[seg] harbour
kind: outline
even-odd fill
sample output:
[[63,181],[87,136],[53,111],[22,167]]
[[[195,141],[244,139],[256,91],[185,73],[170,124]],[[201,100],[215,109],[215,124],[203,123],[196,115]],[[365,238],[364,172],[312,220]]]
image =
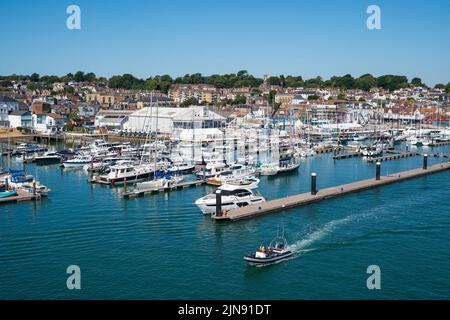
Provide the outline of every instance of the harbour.
[[373,179],[359,181],[339,186],[329,188],[322,190],[317,190],[315,172],[312,177],[314,180],[311,192],[287,197],[266,202],[259,205],[248,206],[231,210],[222,214],[220,206],[216,210],[216,214],[212,216],[212,219],[226,221],[235,221],[257,217],[265,214],[283,211],[300,206],[308,205],[313,203],[370,189],[415,178],[448,170],[450,169],[450,163],[444,163],[425,168],[415,169],[408,171],[396,173],[388,176],[378,176]]
[[[50,274],[50,282],[57,282],[59,265],[68,260],[74,260],[82,266],[85,273],[95,284],[95,288],[89,286],[82,296],[136,298],[151,297],[181,298],[186,297],[206,298],[205,290],[212,281],[216,283],[215,295],[225,299],[233,286],[244,288],[236,296],[244,297],[258,287],[257,297],[267,296],[281,298],[288,296],[272,292],[273,277],[280,272],[293,272],[299,268],[314,277],[321,272],[313,267],[320,263],[325,269],[340,262],[342,272],[358,272],[351,263],[342,263],[358,257],[363,263],[371,261],[367,251],[376,251],[382,265],[392,260],[405,265],[418,259],[407,258],[401,261],[396,258],[401,249],[396,247],[388,251],[378,251],[373,245],[392,246],[401,237],[403,243],[414,242],[416,237],[440,237],[445,244],[446,223],[440,214],[447,206],[449,171],[423,176],[356,193],[350,192],[352,184],[356,181],[375,181],[376,166],[359,156],[336,162],[333,151],[302,159],[298,172],[273,176],[261,176],[259,190],[268,199],[284,199],[293,194],[311,194],[311,173],[317,173],[318,198],[330,189],[341,194],[340,186],[349,191],[344,197],[336,197],[253,219],[244,219],[235,224],[217,223],[208,216],[202,216],[193,201],[210,192],[215,192],[217,187],[205,184],[179,189],[172,192],[156,192],[126,200],[124,186],[107,187],[89,182],[90,174],[82,169],[64,169],[58,165],[38,166],[34,163],[26,164],[26,171],[35,174],[40,181],[53,188],[50,197],[35,201],[6,204],[0,206],[4,249],[0,256],[2,262],[12,258],[21,269],[34,265]],[[285,225],[286,234],[294,254],[283,263],[260,268],[246,267],[241,258],[261,240],[274,233],[279,224]],[[423,156],[406,157],[382,163],[382,179],[397,180],[398,172],[432,171],[448,167],[448,159],[431,155],[448,154],[450,150],[446,146],[434,148],[412,148],[418,154],[429,154],[427,171],[423,169]],[[323,282],[315,282],[316,292],[299,291],[294,297],[301,298],[321,296],[334,297],[353,297],[368,294],[362,290],[340,290]],[[11,264],[5,264],[5,272],[29,283],[47,297],[69,297],[70,293],[53,285],[43,291],[39,281],[22,273],[15,272]],[[128,277],[126,292],[118,289],[124,283],[120,280],[104,282],[110,273],[120,272]],[[193,259],[188,270],[177,263],[180,258],[189,259],[190,252],[200,249],[205,253]],[[8,286],[15,280],[1,276],[10,296],[18,296],[23,288]],[[445,295],[445,280],[439,286],[426,279],[421,285],[432,286],[435,293]],[[450,263],[445,256],[440,255],[439,247],[426,246],[427,254],[431,252],[440,258],[443,264]],[[30,218],[34,226],[37,239],[27,237]],[[176,255],[169,258],[159,251],[152,249],[162,247]],[[350,288],[357,283],[342,273],[343,280]],[[294,285],[311,286],[310,281],[305,277]],[[220,274],[229,274],[228,284],[219,280]],[[394,273],[387,276],[398,279],[402,279],[401,274]],[[413,277],[415,273],[411,270],[402,276]],[[166,287],[169,276],[173,287]],[[420,247],[414,254],[423,254]],[[283,285],[288,287],[293,285],[283,281]],[[6,229],[13,221],[15,227]],[[400,146],[399,151],[404,151],[406,147]],[[414,296],[416,292],[412,291],[407,295]],[[431,202],[434,209],[428,211]],[[133,189],[132,183],[126,192]],[[377,233],[386,235],[377,238]],[[212,267],[216,272],[207,272]],[[406,179],[407,173],[400,173]],[[385,297],[380,291],[379,298]]]

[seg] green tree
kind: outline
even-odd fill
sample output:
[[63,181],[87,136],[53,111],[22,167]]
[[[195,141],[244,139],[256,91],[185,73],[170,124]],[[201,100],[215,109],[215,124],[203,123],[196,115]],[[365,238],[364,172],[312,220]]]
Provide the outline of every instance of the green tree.
[[84,72],[80,71],[79,71],[75,73],[73,80],[76,82],[83,82],[84,80]]
[[233,100],[232,104],[235,105],[245,104],[246,102],[246,97],[242,95],[238,94],[240,95],[237,95],[235,99]]
[[84,81],[92,83],[93,82],[96,80],[96,76],[95,73],[91,72],[90,72],[85,75],[84,76]]
[[269,77],[267,81],[269,85],[274,86],[279,86],[281,85],[281,81],[279,77],[272,76],[270,77]]
[[450,94],[450,81],[445,87],[445,92],[448,94]]
[[356,79],[354,85],[356,89],[365,90],[363,91],[368,91],[373,88],[375,88],[378,86],[377,79],[375,78],[370,74],[366,74]]
[[192,97],[190,98],[189,98],[184,101],[180,104],[180,107],[184,107],[182,108],[188,107],[194,105],[199,105],[199,101],[196,98]]
[[33,73],[30,77],[30,81],[35,82],[39,82],[40,76],[39,78],[39,74],[35,73]]
[[378,86],[390,91],[395,90],[402,88],[403,88],[409,85],[407,77],[403,76],[391,75],[385,75],[378,78],[377,77]]
[[417,77],[416,77],[411,80],[411,84],[416,87],[420,87],[424,86],[421,79]]
[[437,89],[445,89],[445,85],[440,83],[438,84],[436,84],[434,88]]

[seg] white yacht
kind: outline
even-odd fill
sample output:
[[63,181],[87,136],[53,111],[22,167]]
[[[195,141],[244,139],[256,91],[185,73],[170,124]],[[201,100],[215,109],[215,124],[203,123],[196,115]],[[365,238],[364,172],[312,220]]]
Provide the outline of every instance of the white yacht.
[[224,184],[230,181],[240,179],[251,178],[255,176],[256,172],[255,168],[240,164],[232,164],[228,169],[221,172],[213,177],[207,179],[207,183],[211,185],[215,185],[219,186]]
[[[225,184],[221,186],[220,185],[219,190],[221,190],[221,198],[222,210],[228,211],[234,209],[250,205],[258,204],[266,201],[264,197],[260,195],[258,191],[252,188],[248,187],[244,187],[238,184]],[[199,208],[203,214],[207,215],[215,213],[216,207],[216,194],[212,193],[201,198],[195,201],[195,203]]]
[[272,176],[278,174],[280,168],[278,163],[269,163],[261,165],[260,172],[261,175],[266,176]]
[[135,165],[128,163],[120,163],[111,167],[111,171],[106,175],[98,175],[93,178],[93,182],[101,184],[113,185],[118,184],[124,184],[125,180],[128,182],[144,180],[152,176],[154,172],[154,164],[147,164]]
[[93,159],[92,156],[86,155],[81,155],[83,156],[78,156],[72,159],[64,161],[62,165],[66,168],[71,168],[80,167],[80,168],[86,165],[91,163]]

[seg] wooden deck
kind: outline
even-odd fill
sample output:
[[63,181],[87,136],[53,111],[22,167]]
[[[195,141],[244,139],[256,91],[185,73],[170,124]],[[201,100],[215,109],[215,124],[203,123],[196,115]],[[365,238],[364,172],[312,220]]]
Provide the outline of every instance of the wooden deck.
[[283,211],[288,209],[305,205],[365,190],[422,176],[439,172],[445,171],[450,169],[450,162],[430,166],[427,170],[421,168],[402,172],[386,176],[382,176],[380,180],[370,179],[333,187],[321,190],[314,196],[310,192],[265,202],[261,204],[238,208],[231,210],[224,215],[220,217],[213,215],[212,218],[216,220],[231,221],[254,218],[265,214]]
[[158,188],[143,190],[133,190],[126,192],[122,193],[122,197],[126,199],[128,199],[140,197],[148,195],[155,193],[165,192],[180,189],[191,187],[198,186],[206,184],[206,180],[193,180],[195,181],[184,182],[177,184],[170,186],[172,187]]
[[13,203],[21,202],[26,201],[31,201],[38,200],[42,197],[38,194],[35,195],[24,190],[18,189],[17,191],[16,189],[17,195],[18,196],[14,196],[5,198],[0,198],[0,204]]

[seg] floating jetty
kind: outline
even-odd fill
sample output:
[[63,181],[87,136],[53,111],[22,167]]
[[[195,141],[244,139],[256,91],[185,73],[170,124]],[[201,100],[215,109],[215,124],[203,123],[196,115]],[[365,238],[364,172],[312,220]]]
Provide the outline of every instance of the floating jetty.
[[338,160],[351,158],[358,157],[361,155],[359,152],[352,152],[350,153],[338,154],[334,156],[333,157],[334,160]]
[[254,218],[265,214],[279,212],[289,209],[314,203],[333,198],[366,190],[427,175],[445,171],[450,169],[450,162],[447,162],[428,167],[428,157],[424,157],[424,164],[422,168],[397,173],[386,176],[380,176],[381,164],[377,162],[376,178],[370,179],[333,187],[317,191],[316,184],[316,175],[312,174],[311,192],[265,202],[261,204],[243,207],[231,210],[227,212],[222,212],[221,208],[216,208],[216,213],[211,217],[215,220],[222,221],[236,221],[246,219]]
[[421,154],[420,153],[412,152],[396,152],[385,156],[379,157],[368,158],[367,161],[367,162],[372,163],[382,162],[404,158],[412,157],[417,156],[421,156]]
[[32,201],[39,200],[41,199],[41,195],[37,193],[35,194],[29,192],[25,190],[19,189],[16,190],[17,194],[18,195],[5,198],[0,198],[0,204],[13,203],[28,201]]
[[128,199],[134,198],[141,197],[155,193],[165,192],[180,189],[197,186],[200,186],[206,184],[206,180],[193,180],[195,181],[183,182],[166,187],[160,188],[156,188],[141,190],[137,190],[125,191],[122,195],[123,198]]

